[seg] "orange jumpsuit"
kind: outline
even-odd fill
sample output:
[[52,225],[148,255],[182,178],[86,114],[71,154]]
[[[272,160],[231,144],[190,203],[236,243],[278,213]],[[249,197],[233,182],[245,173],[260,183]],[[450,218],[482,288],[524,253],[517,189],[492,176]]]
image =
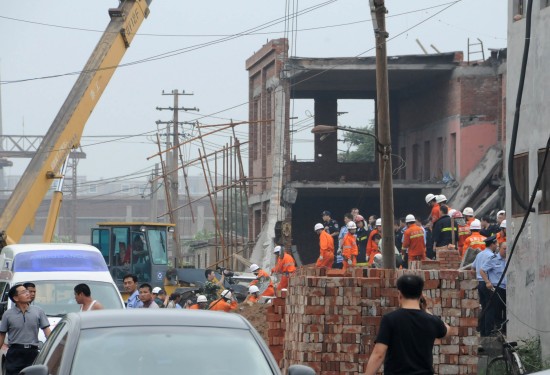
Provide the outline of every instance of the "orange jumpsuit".
[[372,237],[376,234],[380,234],[380,232],[377,228],[372,230],[370,234],[367,242],[366,251],[367,255],[369,258],[369,264],[372,264],[373,262],[374,255],[379,251],[378,245],[372,240]]
[[332,236],[325,231],[321,231],[319,236],[320,256],[324,259],[318,259],[315,266],[319,268],[324,267],[329,269],[333,267],[332,266],[334,259],[334,241]]
[[273,269],[272,268],[272,273],[277,273],[281,274],[281,278],[279,283],[277,286],[277,290],[282,290],[280,289],[288,288],[289,275],[296,271],[295,263],[293,257],[289,254],[285,252],[283,258],[277,257],[277,263]]
[[231,303],[226,302],[223,298],[221,298],[214,301],[210,304],[209,310],[214,311],[219,311],[228,312],[232,310],[236,310],[238,307],[238,305],[236,301],[232,301]]
[[411,224],[405,231],[403,236],[404,240],[401,248],[408,248],[408,257],[409,261],[416,260],[424,260],[426,256],[426,248],[424,238],[424,232],[422,228],[415,224]]
[[258,272],[257,279],[250,282],[249,286],[256,285],[258,284],[260,278],[268,279],[269,280],[269,285],[266,290],[262,293],[262,296],[275,296],[275,292],[273,284],[268,273],[262,269],[259,269]]
[[441,216],[439,204],[435,204],[432,206],[431,213],[431,219],[433,225]]
[[485,242],[483,241],[487,238],[478,232],[472,232],[472,234],[467,238],[466,239],[464,243],[463,248],[464,254],[468,248],[478,249],[482,251],[485,250],[486,246]]
[[250,294],[247,299],[248,302],[253,303],[257,303],[259,299],[260,298],[257,298],[254,294]]
[[[344,258],[343,267],[344,272],[348,267],[355,266],[357,261],[356,258],[358,254],[358,248],[355,236],[348,231],[343,239],[342,246],[342,254]],[[347,263],[351,258],[352,263],[351,265]]]
[[459,226],[458,235],[458,249],[459,251],[461,256],[462,256],[467,248],[464,248],[465,241],[471,234],[469,227],[469,225],[464,225],[466,226]]

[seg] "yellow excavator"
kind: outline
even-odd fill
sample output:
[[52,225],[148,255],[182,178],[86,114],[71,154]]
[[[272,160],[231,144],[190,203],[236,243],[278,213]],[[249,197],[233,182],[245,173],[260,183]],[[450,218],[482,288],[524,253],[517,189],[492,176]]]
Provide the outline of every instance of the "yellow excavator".
[[[110,22],[78,78],[31,161],[7,202],[4,210],[0,215],[0,248],[19,241],[27,227],[32,226],[37,211],[53,182],[63,178],[65,164],[71,151],[79,146],[82,134],[87,121],[143,21],[149,14],[149,6],[152,0],[122,0],[116,8],[109,9]],[[44,242],[51,242],[53,236],[62,199],[61,189],[57,188],[53,195],[43,238]]]

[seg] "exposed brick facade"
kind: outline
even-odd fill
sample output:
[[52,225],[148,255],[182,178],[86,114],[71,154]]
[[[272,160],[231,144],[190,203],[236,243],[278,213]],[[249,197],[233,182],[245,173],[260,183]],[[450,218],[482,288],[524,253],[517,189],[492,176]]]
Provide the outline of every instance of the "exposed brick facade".
[[389,270],[357,268],[345,273],[341,270],[328,270],[305,267],[300,269],[290,282],[289,295],[275,300],[267,314],[269,325],[269,344],[284,373],[290,365],[298,363],[309,365],[320,375],[340,375],[363,374],[383,315],[398,308],[397,290],[395,284],[398,277],[406,273],[419,274],[425,281],[424,293],[428,299],[429,308],[436,315],[440,316],[451,326],[449,337],[436,341],[433,353],[435,374],[477,374],[477,355],[478,337],[476,330],[479,308],[476,277],[474,271],[438,270]]

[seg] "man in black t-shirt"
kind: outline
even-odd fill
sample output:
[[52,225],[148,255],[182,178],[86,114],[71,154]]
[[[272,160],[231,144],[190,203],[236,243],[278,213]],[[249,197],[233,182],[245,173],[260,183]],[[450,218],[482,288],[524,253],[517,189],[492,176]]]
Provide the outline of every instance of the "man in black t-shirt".
[[426,308],[426,301],[422,294],[424,282],[418,275],[403,275],[397,281],[398,294],[400,309],[384,315],[382,319],[375,346],[367,364],[366,375],[375,375],[383,362],[385,375],[414,374],[420,375],[433,374],[433,356],[432,352],[435,339],[446,337],[449,327],[438,317],[433,316]]

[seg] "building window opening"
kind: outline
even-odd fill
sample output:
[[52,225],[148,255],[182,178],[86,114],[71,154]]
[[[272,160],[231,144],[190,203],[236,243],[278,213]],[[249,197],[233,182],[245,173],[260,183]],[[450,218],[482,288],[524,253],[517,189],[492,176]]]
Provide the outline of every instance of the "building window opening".
[[290,104],[290,125],[291,150],[292,160],[300,162],[314,161],[314,145],[315,135],[311,133],[311,129],[315,126],[314,109],[315,104],[314,99],[293,99]]
[[[362,100],[338,99],[338,127],[347,128],[360,132],[376,135],[374,100]],[[371,163],[375,161],[376,157],[376,146],[375,137],[343,130],[338,130],[338,162],[345,163],[355,163],[359,162],[366,163]]]

